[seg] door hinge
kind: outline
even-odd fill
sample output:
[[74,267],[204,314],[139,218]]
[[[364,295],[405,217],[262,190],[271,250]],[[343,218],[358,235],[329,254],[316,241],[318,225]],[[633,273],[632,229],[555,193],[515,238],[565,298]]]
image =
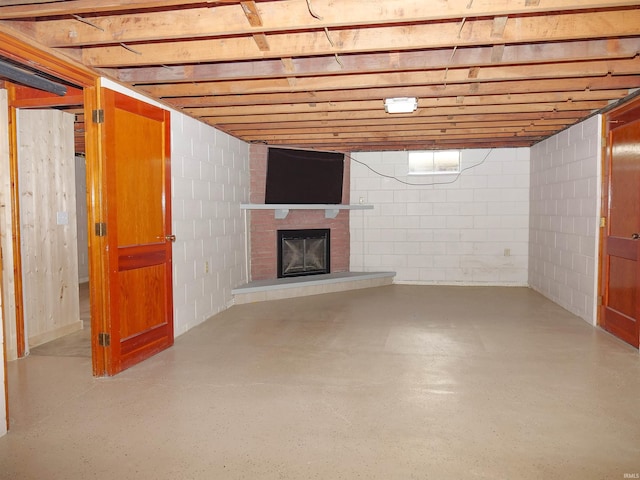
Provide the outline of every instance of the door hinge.
[[597,304],[598,306],[602,306],[603,304],[603,298],[602,296],[598,296],[597,299]]
[[98,340],[99,346],[105,347],[109,347],[110,345],[110,335],[111,334],[102,332],[98,334]]
[[106,236],[107,232],[106,223],[104,222],[100,222],[95,224],[95,232],[96,236],[101,237],[102,237]]
[[603,228],[606,226],[606,217],[602,216],[601,218],[600,216],[600,227]]
[[101,124],[104,123],[104,110],[102,109],[97,109],[92,111],[92,118],[93,122],[97,124]]

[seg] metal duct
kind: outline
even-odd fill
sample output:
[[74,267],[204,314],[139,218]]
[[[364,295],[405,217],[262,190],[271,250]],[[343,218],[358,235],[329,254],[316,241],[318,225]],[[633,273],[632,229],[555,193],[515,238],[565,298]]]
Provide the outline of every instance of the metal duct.
[[27,86],[62,96],[66,95],[67,91],[67,86],[60,84],[39,76],[36,74],[15,66],[13,64],[0,60],[0,76],[4,77],[8,79]]

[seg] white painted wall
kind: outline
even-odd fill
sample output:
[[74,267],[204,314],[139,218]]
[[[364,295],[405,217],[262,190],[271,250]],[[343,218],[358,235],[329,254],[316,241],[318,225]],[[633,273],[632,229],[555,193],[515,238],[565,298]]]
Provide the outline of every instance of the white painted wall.
[[103,86],[171,111],[172,201],[172,212],[173,232],[176,236],[173,251],[174,327],[175,337],[183,333],[233,304],[231,290],[246,281],[245,225],[239,203],[249,203],[249,144],[239,140],[159,103],[155,102],[108,79],[100,79]]
[[531,147],[531,197],[529,272],[529,286],[593,325],[596,323],[597,277],[601,176],[601,116],[595,116]]
[[231,289],[247,281],[246,272],[245,225],[239,203],[249,202],[249,147],[246,143],[180,113],[172,112],[172,135],[173,231],[177,238],[173,249],[175,333],[179,335],[231,305],[233,301]]
[[529,148],[462,151],[462,173],[457,179],[452,175],[408,176],[408,152],[367,152],[353,154],[354,159],[383,174],[405,181],[427,185],[409,186],[383,176],[352,160],[351,169],[351,202],[373,204],[374,210],[351,211],[351,271],[397,271],[395,282],[400,283],[481,285],[526,285],[529,226]]

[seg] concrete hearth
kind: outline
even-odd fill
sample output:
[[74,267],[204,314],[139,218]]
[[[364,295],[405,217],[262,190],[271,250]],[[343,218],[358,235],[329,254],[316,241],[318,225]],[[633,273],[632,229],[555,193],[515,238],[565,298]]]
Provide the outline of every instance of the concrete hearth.
[[232,290],[235,305],[263,301],[297,297],[373,287],[393,284],[394,272],[341,272],[327,274],[253,281]]

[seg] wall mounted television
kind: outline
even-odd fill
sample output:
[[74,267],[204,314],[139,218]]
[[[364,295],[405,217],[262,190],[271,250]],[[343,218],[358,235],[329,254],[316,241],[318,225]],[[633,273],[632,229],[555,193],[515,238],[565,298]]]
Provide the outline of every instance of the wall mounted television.
[[311,151],[280,148],[269,148],[267,160],[266,187],[265,204],[340,204],[342,200],[342,195],[344,164],[344,154],[332,152]]

